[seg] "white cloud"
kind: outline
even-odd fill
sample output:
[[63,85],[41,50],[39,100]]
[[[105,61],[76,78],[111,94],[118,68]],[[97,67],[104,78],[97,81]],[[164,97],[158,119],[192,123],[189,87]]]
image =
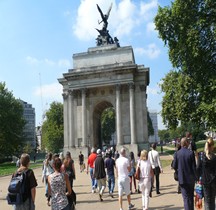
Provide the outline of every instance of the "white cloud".
[[114,21],[111,19],[112,22],[114,27],[114,32],[115,36],[121,37],[124,35],[129,35],[134,27],[136,26],[139,18],[135,18],[136,10],[136,6],[129,0],[124,0],[122,1],[121,1],[115,11],[113,12],[114,14],[113,16],[115,20]]
[[153,14],[152,13],[153,10],[157,8],[158,2],[158,0],[152,0],[148,3],[144,3],[146,2],[141,1],[140,6],[140,15],[146,20],[150,19],[151,18]]
[[50,66],[68,67],[72,66],[70,65],[70,61],[66,59],[59,59],[58,61],[54,61],[46,58],[44,59],[40,59],[42,60],[29,56],[27,56],[26,59],[27,62],[31,64],[44,64]]
[[142,56],[143,55],[147,56],[148,58],[153,59],[157,58],[160,54],[161,51],[160,50],[156,45],[157,44],[151,43],[153,44],[150,44],[146,47],[148,48],[136,48],[134,49],[137,54]]
[[151,0],[147,3],[143,3],[143,1],[140,1],[140,5],[137,6],[132,0],[122,0],[117,4],[117,0],[82,0],[77,13],[76,22],[73,27],[73,32],[77,37],[78,39],[86,41],[90,40],[97,37],[97,32],[95,28],[101,29],[103,25],[98,25],[98,21],[101,21],[100,13],[97,11],[96,4],[98,4],[105,15],[111,3],[113,4],[109,19],[109,24],[108,29],[112,35],[116,36],[121,37],[125,35],[130,35],[134,28],[153,18],[157,6],[158,0]]
[[72,15],[71,14],[71,12],[67,10],[68,11],[66,11],[63,13],[65,17]]
[[97,21],[99,18],[99,14],[96,10],[96,3],[101,4],[95,0],[83,0],[80,5],[78,9],[78,12],[75,25],[73,27],[73,31],[76,36],[81,40],[87,40],[85,41],[91,40],[94,36],[95,38],[97,33],[95,29],[97,26]]
[[46,99],[50,99],[60,101],[58,100],[62,100],[62,85],[58,83],[54,83],[52,84],[44,85],[40,87],[36,87],[34,93],[35,96],[39,96],[43,98],[44,101],[44,98],[46,102]]
[[61,67],[70,67],[71,65],[69,60],[65,59],[60,59],[58,62],[58,66]]
[[39,63],[39,60],[33,57],[29,56],[27,56],[26,59],[27,62],[33,64],[35,64]]
[[55,65],[55,62],[46,58],[40,62],[44,63],[43,62],[48,65],[53,66]]
[[152,22],[148,22],[146,27],[147,29],[147,33],[150,34],[153,32],[155,32],[155,24]]
[[156,95],[158,95],[160,90],[159,87],[150,88],[152,87],[147,87],[147,94]]

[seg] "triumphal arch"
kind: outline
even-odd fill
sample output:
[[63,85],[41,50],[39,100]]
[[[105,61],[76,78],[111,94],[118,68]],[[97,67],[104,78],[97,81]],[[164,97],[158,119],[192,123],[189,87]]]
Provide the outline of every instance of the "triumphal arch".
[[73,157],[77,157],[81,150],[86,158],[90,148],[95,147],[97,148],[101,146],[101,138],[100,134],[101,124],[101,115],[104,110],[110,107],[114,108],[116,116],[116,149],[118,150],[123,146],[137,154],[137,151],[148,147],[147,111],[146,100],[146,89],[149,83],[149,68],[144,67],[144,65],[136,65],[134,56],[133,47],[129,46],[120,47],[117,38],[112,39],[108,33],[107,29],[103,27],[100,34],[97,39],[97,47],[88,48],[87,52],[79,53],[73,55],[73,69],[69,69],[68,72],[63,74],[63,78],[58,79],[63,88],[64,124],[64,152],[71,151]]

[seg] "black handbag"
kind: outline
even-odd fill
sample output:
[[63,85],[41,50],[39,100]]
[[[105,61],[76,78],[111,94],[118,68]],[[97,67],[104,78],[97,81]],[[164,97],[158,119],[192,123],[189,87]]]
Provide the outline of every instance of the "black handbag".
[[178,173],[175,169],[174,176],[174,180],[177,181],[178,181]]

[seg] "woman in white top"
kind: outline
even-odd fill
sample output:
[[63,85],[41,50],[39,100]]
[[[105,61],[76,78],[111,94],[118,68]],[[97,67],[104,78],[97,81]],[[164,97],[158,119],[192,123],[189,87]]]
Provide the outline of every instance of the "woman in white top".
[[147,210],[149,205],[149,196],[151,188],[151,180],[154,175],[151,165],[150,161],[148,159],[148,153],[146,150],[142,150],[144,151],[141,151],[140,159],[138,162],[137,167],[140,167],[140,174],[139,187],[142,193],[142,200],[143,210]]
[[46,160],[44,162],[43,169],[42,180],[43,184],[45,180],[46,187],[46,191],[45,196],[48,197],[48,176],[54,172],[53,165],[52,153],[49,153]]

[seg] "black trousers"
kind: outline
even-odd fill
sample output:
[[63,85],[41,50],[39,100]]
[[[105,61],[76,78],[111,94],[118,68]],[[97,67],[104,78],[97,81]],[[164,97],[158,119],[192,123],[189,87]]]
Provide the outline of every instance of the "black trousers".
[[160,183],[159,178],[160,172],[160,168],[159,167],[155,167],[157,168],[153,169],[156,182],[156,193],[159,193],[160,189],[159,190]]
[[194,187],[195,183],[191,183],[193,184],[180,184],[182,196],[183,197],[184,207],[185,210],[194,210]]
[[216,180],[214,181],[210,184],[206,185],[203,185],[204,198],[205,210],[215,210],[215,204],[216,188]]

